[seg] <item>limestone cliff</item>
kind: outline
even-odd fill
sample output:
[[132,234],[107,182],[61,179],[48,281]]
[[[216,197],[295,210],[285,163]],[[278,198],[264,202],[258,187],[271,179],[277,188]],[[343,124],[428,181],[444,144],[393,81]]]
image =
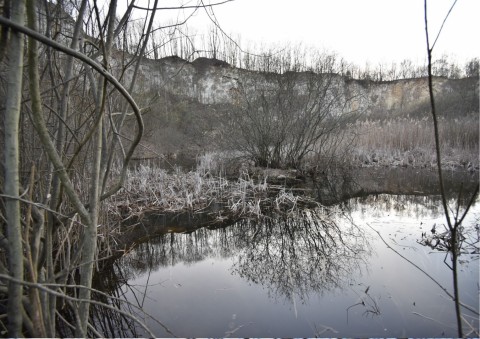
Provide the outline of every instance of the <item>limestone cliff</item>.
[[[213,59],[199,58],[192,62],[175,57],[169,57],[157,60],[145,60],[140,67],[140,75],[135,88],[135,93],[165,91],[197,101],[201,104],[209,105],[214,104],[227,104],[232,103],[232,92],[239,87],[239,82],[248,83],[261,83],[265,86],[275,86],[275,78],[285,76],[277,74],[256,72],[235,68],[222,61]],[[335,84],[343,88],[340,92],[355,98],[351,103],[351,109],[361,108],[364,113],[382,112],[386,113],[396,111],[412,112],[417,108],[425,106],[429,99],[427,78],[405,79],[386,82],[378,82],[349,79],[336,75]],[[458,100],[468,101],[471,106],[470,111],[478,110],[478,79],[467,78],[463,79],[451,79],[436,77],[434,81],[435,92],[440,99],[449,96],[457,96]],[[131,76],[132,70],[128,70],[126,76]]]

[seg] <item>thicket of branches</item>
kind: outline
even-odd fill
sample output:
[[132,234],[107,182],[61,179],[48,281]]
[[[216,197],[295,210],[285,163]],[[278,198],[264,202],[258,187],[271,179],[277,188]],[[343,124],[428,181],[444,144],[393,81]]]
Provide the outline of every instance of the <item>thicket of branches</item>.
[[[0,111],[2,118],[0,149],[1,160],[0,175],[0,332],[11,337],[102,336],[90,321],[90,304],[113,310],[108,297],[102,304],[92,299],[92,281],[95,269],[112,254],[112,229],[102,210],[102,201],[116,193],[122,186],[130,159],[143,134],[142,112],[149,107],[140,108],[131,93],[137,80],[141,58],[148,56],[152,35],[161,28],[154,26],[159,0],[152,1],[149,8],[144,8],[131,1],[121,14],[116,0],[106,2],[82,0],[49,1],[45,0],[1,0],[0,5]],[[142,22],[136,31],[135,46],[129,38],[133,22]],[[127,115],[134,121],[126,132],[124,125]],[[124,53],[117,48],[128,45],[130,53]],[[139,321],[128,314],[122,314],[132,321]],[[200,1],[194,7],[202,8],[204,4]],[[184,22],[171,24],[176,28]]]
[[345,128],[346,124],[354,119],[356,112],[352,103],[356,95],[346,90],[339,76],[329,72],[332,68],[331,59],[320,59],[316,61],[316,72],[289,72],[281,75],[253,76],[237,79],[238,86],[231,91],[234,104],[227,114],[226,133],[225,139],[234,149],[242,151],[258,166],[301,168],[307,155],[333,156],[338,149],[338,144],[344,144]]

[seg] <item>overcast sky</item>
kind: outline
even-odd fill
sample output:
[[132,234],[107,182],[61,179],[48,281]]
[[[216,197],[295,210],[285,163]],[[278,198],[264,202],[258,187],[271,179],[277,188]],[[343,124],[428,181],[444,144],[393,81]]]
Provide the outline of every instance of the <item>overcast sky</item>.
[[[215,14],[223,30],[228,33],[241,35],[243,41],[271,44],[298,43],[336,52],[347,60],[363,66],[367,61],[371,64],[398,62],[406,58],[423,64],[426,55],[423,4],[423,0],[235,0],[223,5],[214,7]],[[458,0],[445,26],[433,53],[438,57],[445,53],[455,58],[461,63],[474,57],[480,56],[479,34],[480,30],[480,0]],[[453,0],[429,0],[428,5],[430,35],[435,35],[452,4]],[[190,24],[199,30],[206,26],[211,26],[204,11],[199,11]],[[204,0],[205,4],[218,2],[222,0]],[[196,0],[183,2],[193,5]]]

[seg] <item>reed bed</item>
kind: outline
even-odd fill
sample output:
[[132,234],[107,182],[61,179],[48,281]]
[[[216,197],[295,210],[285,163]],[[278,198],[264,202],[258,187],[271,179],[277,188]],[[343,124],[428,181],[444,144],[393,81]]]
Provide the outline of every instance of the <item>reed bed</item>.
[[[359,121],[348,127],[358,135],[354,147],[354,162],[366,165],[379,164],[387,166],[398,164],[408,166],[417,166],[422,167],[435,166],[436,158],[432,123],[431,119],[398,118],[390,120]],[[479,118],[477,113],[466,116],[455,118],[440,118],[439,123],[439,131],[443,161],[447,166],[462,167],[478,170],[479,138]]]

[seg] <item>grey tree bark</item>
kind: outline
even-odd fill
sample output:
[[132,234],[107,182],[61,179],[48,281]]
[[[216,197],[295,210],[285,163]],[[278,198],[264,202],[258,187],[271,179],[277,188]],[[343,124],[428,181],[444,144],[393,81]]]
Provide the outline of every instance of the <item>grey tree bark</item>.
[[[97,250],[97,225],[99,216],[100,204],[101,182],[100,182],[102,167],[103,123],[103,117],[106,95],[106,88],[107,82],[104,77],[98,82],[102,82],[97,86],[96,101],[97,105],[96,110],[98,125],[97,123],[94,139],[94,159],[91,172],[90,195],[90,223],[87,227],[83,235],[84,251],[84,256],[80,268],[81,275],[80,284],[86,287],[79,291],[79,295],[80,299],[90,300],[91,296],[91,288],[93,276],[95,255]],[[117,1],[113,0],[110,3],[107,34],[104,50],[104,68],[108,69],[111,47],[113,40],[115,17]],[[75,335],[78,337],[83,336],[87,333],[90,303],[81,303],[79,309],[80,326],[77,327]]]
[[[16,30],[10,30],[10,44],[8,54],[9,61],[8,86],[4,121],[5,141],[4,166],[4,191],[7,196],[18,197],[20,188],[19,179],[19,125],[21,106],[23,76],[24,36]],[[23,280],[23,254],[20,203],[16,198],[8,198],[5,202],[5,207],[7,223],[7,231],[9,242],[8,254],[9,262],[9,270],[12,277],[19,280]],[[22,285],[11,281],[8,287],[8,319],[9,323],[8,332],[9,337],[18,337],[22,335],[22,301],[23,289]],[[25,20],[25,0],[13,1],[11,13],[11,20],[22,25]]]

